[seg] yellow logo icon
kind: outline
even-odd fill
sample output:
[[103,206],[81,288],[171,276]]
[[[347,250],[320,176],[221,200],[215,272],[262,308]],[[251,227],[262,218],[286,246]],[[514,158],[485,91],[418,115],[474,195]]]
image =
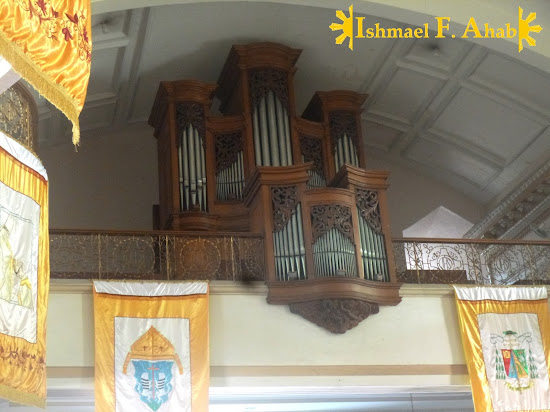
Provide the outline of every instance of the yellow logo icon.
[[528,15],[526,19],[523,19],[523,9],[519,6],[518,15],[518,50],[520,53],[523,49],[523,39],[531,46],[536,46],[536,40],[532,38],[529,34],[531,32],[539,32],[543,29],[540,25],[530,26],[530,23],[536,19],[536,13],[532,12]]
[[353,50],[353,12],[353,3],[349,8],[349,16],[348,18],[342,10],[336,10],[336,17],[342,21],[342,23],[333,23],[329,26],[332,31],[342,30],[342,32],[335,40],[335,44],[342,44],[346,38],[349,38],[348,46],[350,50]]
[[[349,8],[349,16],[342,10],[337,10],[335,15],[343,23],[332,23],[329,27],[332,31],[341,30],[342,32],[335,40],[335,44],[342,45],[347,37],[349,50],[353,50],[354,38],[378,39],[383,38],[399,39],[403,38],[407,39],[436,38],[445,38],[449,36],[447,32],[451,31],[451,17],[436,16],[437,28],[435,36],[429,32],[429,24],[425,23],[419,27],[387,27],[376,22],[365,28],[365,17],[354,17],[353,4]],[[487,22],[478,22],[471,16],[460,38],[473,38],[501,38],[510,39],[518,37],[518,52],[522,51],[524,47],[523,43],[524,39],[529,46],[536,46],[536,41],[530,36],[531,32],[539,33],[543,28],[539,25],[530,25],[536,18],[536,13],[532,12],[523,20],[523,9],[518,7],[518,29],[514,27],[513,23],[507,22],[503,23],[499,26],[492,25]],[[357,31],[354,36],[354,19],[357,19]],[[457,34],[450,34],[450,37],[455,38]]]

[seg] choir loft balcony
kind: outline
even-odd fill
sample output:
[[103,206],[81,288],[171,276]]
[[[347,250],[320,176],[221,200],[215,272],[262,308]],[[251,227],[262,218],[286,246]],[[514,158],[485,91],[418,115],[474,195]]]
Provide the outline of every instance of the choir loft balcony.
[[[50,262],[52,279],[126,279],[149,280],[176,280],[198,279],[243,282],[264,282],[268,280],[266,269],[263,237],[259,234],[156,231],[144,232],[125,232],[51,229],[50,234]],[[394,265],[398,282],[406,284],[477,284],[481,285],[550,284],[550,241],[393,238],[391,242],[394,258]],[[280,279],[281,283],[292,286],[300,282],[297,278]],[[339,272],[328,276],[348,277]],[[382,283],[385,279],[375,279]]]

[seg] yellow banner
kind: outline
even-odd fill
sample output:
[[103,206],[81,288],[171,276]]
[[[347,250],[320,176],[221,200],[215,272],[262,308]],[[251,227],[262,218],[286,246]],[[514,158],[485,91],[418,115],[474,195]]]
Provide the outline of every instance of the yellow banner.
[[13,140],[0,133],[0,396],[12,401],[45,408],[46,392],[46,320],[49,285],[48,187],[46,174],[37,158]]
[[472,388],[472,393],[476,412],[505,412],[550,411],[550,384],[548,364],[550,357],[550,323],[546,287],[455,287],[460,330]]
[[156,283],[122,282],[99,282],[94,282],[95,354],[95,412],[131,412],[157,410],[161,407],[164,412],[208,412],[209,372],[208,289],[207,283],[195,282]]
[[91,37],[91,15],[90,0],[0,0],[0,53],[12,66],[14,70],[36,88],[38,92],[63,112],[73,124],[73,143],[77,144],[80,136],[79,115],[84,105],[90,72],[92,44]]

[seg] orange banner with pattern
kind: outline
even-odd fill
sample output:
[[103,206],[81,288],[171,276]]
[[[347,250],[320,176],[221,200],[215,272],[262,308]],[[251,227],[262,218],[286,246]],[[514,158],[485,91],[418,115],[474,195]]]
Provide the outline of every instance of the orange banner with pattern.
[[0,55],[6,59],[17,73],[35,87],[37,91],[63,112],[73,124],[73,143],[77,144],[80,138],[79,115],[84,105],[90,72],[92,44],[91,37],[91,15],[90,0],[0,0]]

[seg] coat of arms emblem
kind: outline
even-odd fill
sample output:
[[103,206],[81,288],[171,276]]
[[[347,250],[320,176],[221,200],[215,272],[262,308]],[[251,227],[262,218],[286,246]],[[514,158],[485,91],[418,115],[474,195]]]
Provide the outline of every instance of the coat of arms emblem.
[[532,387],[535,379],[539,378],[537,368],[530,345],[533,339],[530,332],[520,334],[511,330],[506,330],[501,335],[491,334],[491,342],[494,346],[496,361],[496,379],[505,381],[505,385],[512,390],[526,390]]
[[165,403],[168,401],[173,389],[173,369],[176,364],[180,375],[183,374],[183,367],[178,355],[175,351],[174,345],[155,328],[151,326],[148,331],[132,344],[130,352],[127,355],[123,367],[123,373],[127,374],[129,365],[131,360],[134,370],[135,385],[134,389],[140,397],[141,401],[148,405],[152,411],[156,411]]

